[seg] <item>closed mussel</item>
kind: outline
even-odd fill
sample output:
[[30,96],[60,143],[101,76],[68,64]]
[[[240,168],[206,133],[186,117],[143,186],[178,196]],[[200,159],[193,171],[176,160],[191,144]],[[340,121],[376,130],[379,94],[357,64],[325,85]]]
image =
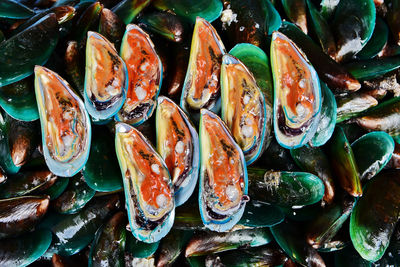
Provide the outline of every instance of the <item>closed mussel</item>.
[[119,56],[113,45],[104,37],[98,33],[89,31],[88,34],[86,48],[86,64],[85,87],[84,100],[85,98],[85,106],[89,114],[96,120],[105,120],[111,117],[117,113],[125,101],[128,84],[128,75],[125,63]]
[[314,135],[317,129],[320,115],[321,105],[321,90],[319,80],[316,72],[303,53],[290,39],[280,32],[274,32],[272,36],[271,51],[271,62],[274,81],[274,130],[277,141],[283,146],[287,148],[295,148],[300,147],[307,143]]
[[200,149],[201,157],[200,161],[201,167],[200,166],[199,204],[200,212],[204,225],[211,230],[222,232],[231,229],[240,219],[244,211],[245,203],[248,199],[247,192],[247,171],[245,159],[242,151],[231,135],[229,130],[219,117],[206,109],[202,109],[200,121]]
[[78,171],[82,169],[88,158],[91,140],[91,125],[89,116],[85,109],[83,101],[75,94],[67,82],[56,73],[44,67],[35,66],[35,90],[41,124],[42,134],[43,151],[46,162],[51,172],[58,176],[69,177],[75,175]]
[[165,97],[159,97],[156,116],[157,150],[165,162],[171,175],[172,181],[174,187],[175,201],[176,206],[183,204],[192,194],[197,183],[199,167],[199,140],[197,132],[184,112],[171,100]]
[[162,157],[158,154],[145,137],[136,129],[124,123],[118,123],[116,126],[116,137],[115,142],[118,159],[122,174],[130,227],[134,236],[141,241],[148,243],[153,243],[158,241],[168,233],[172,226],[174,220],[175,208],[172,185],[170,175]]
[[116,115],[116,120],[131,124],[136,126],[141,124],[149,118],[154,112],[158,95],[160,90],[162,79],[162,65],[161,60],[155,50],[154,45],[149,36],[139,27],[133,24],[129,24],[122,40],[121,51],[121,57],[125,62],[128,70],[129,82],[127,96],[126,100],[120,111]]
[[258,86],[254,77],[243,63],[233,56],[227,54],[223,56],[221,71],[221,90],[222,100],[221,117],[227,125],[236,141],[243,151],[247,164],[253,163],[262,153],[265,147],[265,144],[268,138],[266,131],[267,123],[267,109],[263,93]]

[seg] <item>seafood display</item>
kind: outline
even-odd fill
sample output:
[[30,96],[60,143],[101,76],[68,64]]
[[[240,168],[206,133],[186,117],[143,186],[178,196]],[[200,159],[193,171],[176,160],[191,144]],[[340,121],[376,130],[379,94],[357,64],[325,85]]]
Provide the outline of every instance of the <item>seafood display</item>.
[[394,0],[18,0],[0,0],[0,266],[10,267],[19,266],[180,266],[204,267],[241,266],[353,266],[400,266],[400,0]]

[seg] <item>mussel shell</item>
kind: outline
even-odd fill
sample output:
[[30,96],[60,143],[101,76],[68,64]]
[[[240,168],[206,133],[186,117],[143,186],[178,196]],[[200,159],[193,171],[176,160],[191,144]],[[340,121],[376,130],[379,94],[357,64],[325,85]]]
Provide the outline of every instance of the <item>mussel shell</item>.
[[127,219],[125,214],[123,212],[119,211],[111,217],[111,219],[96,232],[96,235],[91,247],[88,264],[89,267],[96,266],[123,266],[124,260],[124,254],[126,238],[126,231],[125,227]]
[[176,207],[182,204],[192,195],[197,183],[199,168],[199,159],[200,155],[199,148],[199,138],[196,130],[185,113],[171,100],[162,96],[158,98],[158,104],[156,112],[157,151],[165,161],[170,173],[172,177],[172,182],[174,186],[175,202]]
[[321,91],[318,75],[306,57],[296,44],[283,34],[279,32],[274,32],[272,36],[271,51],[271,63],[274,80],[274,126],[275,136],[279,144],[287,148],[295,148],[300,147],[307,143],[314,135],[317,129],[319,121],[322,102]]
[[112,11],[126,24],[128,24],[132,22],[140,12],[150,4],[151,0],[124,0],[122,1],[112,8]]
[[307,24],[306,7],[307,9],[306,1],[304,0],[281,0],[283,8],[286,14],[290,21],[291,21],[298,27],[306,34],[308,33]]
[[[54,50],[57,44],[59,32],[58,29],[58,25],[55,14],[53,13],[47,15],[28,28],[5,41],[0,43],[0,53],[3,57],[0,57],[0,65],[3,66],[0,70],[0,86],[4,86],[20,80],[32,74],[35,64],[44,64],[48,59]],[[24,53],[21,53],[21,48],[23,48]]]
[[42,228],[46,229],[50,228],[54,235],[52,245],[46,254],[51,254],[56,253],[62,256],[69,256],[77,253],[86,247],[93,239],[96,232],[103,223],[104,219],[108,217],[112,213],[121,207],[119,196],[114,194],[114,195],[99,197],[94,199],[87,204],[79,213],[70,215],[61,215],[57,214],[48,220],[48,225],[43,225]]
[[310,37],[306,35],[294,25],[288,22],[284,21],[279,31],[283,33],[296,43],[299,47],[307,56],[311,63],[312,63],[321,79],[327,84],[329,88],[343,92],[351,91],[355,91],[361,88],[360,83],[349,73],[344,68],[322,51],[320,47],[314,43]]
[[173,229],[161,242],[159,250],[159,254],[157,262],[157,267],[170,266],[175,262],[181,253],[188,240],[189,240],[193,233],[192,231],[186,231]]
[[219,112],[221,103],[220,96],[220,78],[221,60],[225,50],[224,46],[216,31],[211,24],[198,16],[194,29],[188,66],[181,96],[180,105],[184,111],[192,115],[196,121],[198,119],[200,108],[206,108],[214,112]]
[[46,68],[39,66],[35,66],[35,90],[41,124],[42,134],[43,152],[47,165],[52,173],[58,176],[66,177],[70,177],[74,175],[83,168],[88,158],[90,149],[91,137],[91,125],[89,116],[81,99],[75,94],[66,81],[54,72]]
[[335,186],[334,181],[333,172],[330,166],[330,163],[328,158],[322,149],[318,147],[311,147],[306,146],[296,149],[292,149],[290,152],[292,157],[295,161],[298,166],[304,171],[309,172],[315,175],[321,179],[324,183],[325,189],[324,196],[323,200],[329,204],[333,201],[335,194]]
[[351,195],[355,197],[361,196],[363,191],[361,186],[358,168],[355,159],[352,149],[348,140],[343,130],[340,126],[337,126],[333,135],[328,144],[327,149],[332,168],[341,187],[345,190]]
[[267,108],[263,94],[258,86],[254,77],[243,63],[233,56],[227,54],[223,56],[221,70],[221,97],[222,101],[221,110],[221,117],[227,125],[236,141],[243,151],[248,166],[260,157],[265,148],[268,139],[267,126],[269,119],[267,116]]
[[27,266],[42,256],[50,246],[52,239],[52,235],[50,231],[46,230],[38,230],[32,233],[29,233],[20,237],[7,239],[0,242],[0,265],[6,267],[12,267],[19,266],[23,267]]
[[191,238],[186,247],[185,254],[186,257],[206,255],[230,250],[234,250],[241,247],[256,247],[260,246],[265,245],[272,241],[272,237],[268,229],[269,228],[258,228],[254,229],[247,229],[239,230],[231,232],[220,233],[212,232],[198,232]]
[[150,117],[155,109],[158,95],[159,94],[162,81],[163,66],[161,61],[148,34],[144,32],[141,28],[133,24],[129,24],[126,29],[122,42],[120,55],[125,62],[128,70],[129,82],[129,86],[126,100],[120,111],[115,115],[115,119],[136,126],[140,125]]
[[117,113],[122,106],[126,98],[126,92],[128,88],[128,74],[126,66],[123,60],[119,56],[113,45],[104,37],[97,33],[89,31],[88,34],[86,48],[86,63],[85,86],[84,101],[85,99],[85,106],[89,114],[96,120],[104,120],[108,119]]
[[380,259],[389,245],[390,238],[399,219],[400,197],[400,172],[397,170],[382,172],[367,184],[365,190],[363,197],[358,200],[350,217],[350,237],[355,248],[362,257],[369,261],[376,261]]
[[335,33],[337,41],[337,49],[336,60],[339,61],[344,60],[352,56],[358,52],[361,51],[371,37],[375,26],[376,12],[375,6],[373,0],[341,0],[336,8],[333,22],[333,29]]
[[162,157],[157,153],[146,138],[136,129],[124,123],[117,123],[116,130],[115,144],[122,175],[129,220],[132,233],[138,240],[148,243],[153,243],[158,241],[168,233],[172,226],[174,220],[175,208],[172,185],[170,175]]
[[382,170],[391,158],[395,148],[395,144],[391,136],[384,132],[373,132],[366,134],[355,141],[351,145],[355,158],[360,174],[360,179],[365,181],[372,178]]
[[221,1],[217,0],[200,0],[196,1],[178,0],[154,0],[153,5],[157,8],[163,10],[170,10],[179,16],[182,17],[191,23],[195,23],[197,17],[201,17],[210,22],[216,20],[221,14],[223,7]]
[[247,194],[247,170],[243,152],[233,139],[228,128],[218,116],[206,109],[202,109],[200,120],[200,153],[201,157],[199,195],[199,205],[201,217],[205,226],[211,230],[221,232],[229,230],[239,221],[243,214],[245,207],[245,203],[248,199]]
[[19,235],[19,234],[27,232],[34,229],[39,220],[43,218],[47,211],[49,206],[49,202],[50,202],[48,197],[39,197],[26,196],[22,197],[12,198],[0,200],[0,238],[10,237],[14,237]]
[[0,4],[0,17],[14,19],[26,19],[34,15],[36,13],[35,12],[23,4],[16,1],[10,0],[2,0]]
[[338,123],[352,118],[357,116],[369,108],[376,106],[378,102],[375,98],[365,93],[358,92],[350,94],[343,96],[339,96],[336,98],[337,106],[337,121]]
[[320,120],[315,134],[310,141],[310,145],[316,147],[324,145],[328,141],[332,135],[334,131],[337,120],[337,103],[333,94],[331,90],[327,87],[325,83],[321,82],[320,81],[322,97],[323,98],[322,103]]

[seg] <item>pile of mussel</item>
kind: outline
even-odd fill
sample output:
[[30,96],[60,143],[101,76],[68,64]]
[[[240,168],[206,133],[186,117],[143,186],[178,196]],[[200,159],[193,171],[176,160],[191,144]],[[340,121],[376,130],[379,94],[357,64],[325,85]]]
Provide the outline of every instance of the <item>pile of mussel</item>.
[[71,0],[0,0],[0,266],[300,266],[400,266],[400,83],[400,0]]

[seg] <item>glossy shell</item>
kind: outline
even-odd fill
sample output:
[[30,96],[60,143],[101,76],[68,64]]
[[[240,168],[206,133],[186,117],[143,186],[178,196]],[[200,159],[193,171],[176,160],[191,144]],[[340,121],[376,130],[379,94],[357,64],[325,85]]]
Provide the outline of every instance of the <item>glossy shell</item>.
[[221,60],[225,50],[224,46],[216,31],[209,22],[199,17],[197,17],[193,34],[189,61],[186,75],[180,102],[180,105],[185,112],[190,113],[197,119],[201,108],[206,108],[215,112],[218,112],[220,108],[220,78]]
[[199,168],[199,138],[196,130],[185,113],[171,100],[165,97],[159,97],[156,115],[157,150],[165,162],[170,172],[174,188],[175,200],[175,205],[178,206],[184,203],[192,194],[197,183]]
[[46,68],[39,66],[35,66],[35,90],[41,124],[42,132],[43,153],[47,164],[51,172],[58,176],[69,177],[74,175],[83,168],[88,158],[91,140],[91,125],[89,116],[85,109],[84,104],[76,94],[72,90],[67,82],[56,73]]
[[168,233],[172,226],[174,219],[175,207],[171,180],[168,169],[163,160],[140,132],[134,128],[124,123],[118,123],[116,126],[116,133],[115,144],[122,175],[129,220],[132,233],[138,240],[148,243],[153,243],[158,241]]
[[248,200],[247,193],[247,170],[243,152],[234,140],[225,124],[216,114],[202,108],[200,120],[200,158],[201,165],[200,170],[199,201],[199,205],[201,217],[205,226],[211,230],[221,232],[229,230],[239,221],[243,214],[245,206],[245,202]]
[[243,151],[248,166],[255,161],[261,154],[265,148],[267,120],[267,109],[263,93],[258,86],[254,77],[243,63],[233,56],[227,54],[223,56],[221,71],[221,96],[222,100],[221,109],[221,117],[227,125],[236,141]]
[[158,95],[161,87],[163,67],[160,59],[155,50],[154,45],[149,36],[139,27],[133,24],[129,24],[122,40],[121,51],[121,57],[125,62],[128,70],[129,84],[126,101],[116,116],[116,120],[124,122],[135,126],[139,125],[148,119],[154,112]]
[[113,45],[104,37],[98,33],[89,31],[88,34],[86,46],[86,63],[85,86],[85,91],[84,95],[85,105],[89,114],[96,120],[104,120],[109,118],[116,114],[124,103],[128,86],[128,75],[125,63],[119,56]]
[[318,76],[313,67],[308,61],[306,57],[303,53],[290,39],[280,32],[274,32],[272,36],[271,51],[271,62],[274,81],[274,128],[277,141],[283,146],[287,148],[295,148],[300,147],[307,143],[314,135],[317,129],[319,120],[322,101],[321,96],[321,90]]

